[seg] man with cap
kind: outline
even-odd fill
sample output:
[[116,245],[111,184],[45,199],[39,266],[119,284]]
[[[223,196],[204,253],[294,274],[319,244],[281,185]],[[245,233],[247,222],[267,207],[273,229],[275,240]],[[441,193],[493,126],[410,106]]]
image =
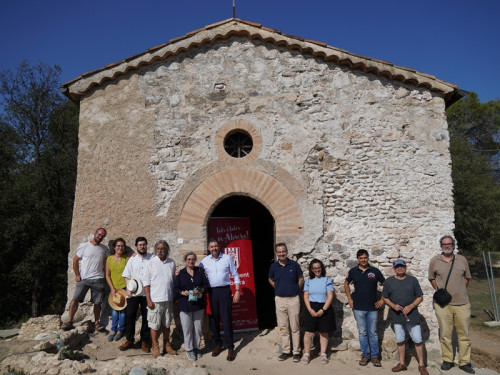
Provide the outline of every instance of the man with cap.
[[[468,373],[474,374],[475,372],[470,363],[471,353],[471,343],[469,330],[471,315],[471,307],[468,295],[467,290],[471,277],[469,266],[465,257],[458,254],[454,254],[455,244],[455,240],[450,235],[445,235],[440,240],[441,254],[438,255],[431,259],[429,266],[429,280],[434,289],[442,288],[446,287],[452,298],[448,305],[442,307],[435,303],[434,304],[435,313],[438,321],[442,354],[442,359],[441,370],[448,370],[454,366],[453,358],[452,335],[454,326],[458,337],[458,356],[459,368]],[[450,276],[447,286],[446,281],[449,274]]]
[[414,343],[419,364],[418,368],[421,375],[429,375],[424,362],[424,356],[422,336],[420,322],[420,316],[417,307],[423,300],[423,293],[418,281],[415,277],[406,274],[407,267],[406,262],[402,259],[396,259],[393,263],[395,275],[386,279],[382,292],[384,301],[391,309],[391,318],[394,328],[398,349],[399,361],[398,365],[392,368],[392,372],[398,372],[407,370],[405,359],[405,344],[406,340],[405,327]]
[[146,266],[147,262],[151,259],[152,255],[147,252],[147,241],[145,237],[138,237],[135,242],[137,255],[130,257],[122,275],[125,278],[127,286],[127,296],[128,308],[126,312],[126,318],[125,331],[126,341],[118,348],[122,351],[132,348],[134,343],[136,318],[138,307],[140,307],[141,313],[141,328],[140,332],[141,344],[141,349],[145,352],[150,352],[151,340],[151,336],[147,320],[147,301],[143,289],[141,279],[143,270]]

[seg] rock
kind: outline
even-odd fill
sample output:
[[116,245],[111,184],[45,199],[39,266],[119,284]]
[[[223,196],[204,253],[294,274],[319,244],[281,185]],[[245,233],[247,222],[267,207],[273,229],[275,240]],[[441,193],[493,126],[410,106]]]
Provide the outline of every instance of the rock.
[[140,367],[133,367],[130,371],[128,375],[148,375],[148,373],[144,368]]
[[396,338],[384,338],[383,342],[382,343],[382,350],[389,353],[394,353],[397,349],[397,343],[395,339]]

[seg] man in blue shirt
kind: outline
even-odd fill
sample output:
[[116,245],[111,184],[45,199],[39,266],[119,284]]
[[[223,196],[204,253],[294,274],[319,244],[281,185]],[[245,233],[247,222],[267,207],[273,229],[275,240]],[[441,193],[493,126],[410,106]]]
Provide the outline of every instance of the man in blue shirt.
[[[220,333],[220,320],[222,317],[225,339],[228,350],[227,360],[232,362],[235,358],[234,349],[232,318],[232,303],[238,303],[240,299],[240,282],[239,275],[236,269],[234,261],[232,257],[226,254],[220,252],[218,241],[211,238],[208,243],[208,251],[211,253],[201,261],[200,266],[205,270],[210,286],[209,294],[212,313],[209,317],[212,334],[216,345],[212,352],[212,356],[218,356],[222,350],[223,344]],[[235,286],[235,294],[231,300],[230,277],[230,273],[233,277]]]
[[[278,243],[275,250],[277,261],[271,265],[268,276],[269,282],[275,291],[276,314],[277,318],[279,335],[281,339],[282,352],[278,358],[281,362],[292,356],[294,362],[300,362],[300,331],[299,318],[300,308],[299,291],[302,287],[304,283],[303,272],[298,263],[288,258],[288,250],[285,243]],[[293,353],[290,347],[290,330],[292,335]]]
[[[362,357],[359,363],[362,366],[366,366],[371,357],[373,365],[377,367],[381,367],[379,352],[377,329],[377,324],[378,310],[384,303],[382,298],[377,299],[377,292],[378,284],[383,285],[386,280],[378,268],[372,266],[368,263],[369,257],[367,250],[361,248],[357,253],[358,265],[349,270],[344,286],[349,305],[353,311],[357,325]],[[349,284],[352,282],[356,291],[351,295]]]

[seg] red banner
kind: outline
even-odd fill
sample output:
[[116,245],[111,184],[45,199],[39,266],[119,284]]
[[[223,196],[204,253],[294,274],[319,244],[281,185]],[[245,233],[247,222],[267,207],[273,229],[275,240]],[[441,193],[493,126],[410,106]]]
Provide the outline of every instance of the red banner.
[[[252,251],[252,247],[249,218],[211,218],[209,224],[209,238],[213,238],[218,241],[221,251],[231,256],[234,260],[240,279],[240,299],[239,303],[233,305],[233,329],[238,330],[258,329],[258,325],[255,290]],[[231,289],[233,296],[235,292],[234,280],[231,276]]]

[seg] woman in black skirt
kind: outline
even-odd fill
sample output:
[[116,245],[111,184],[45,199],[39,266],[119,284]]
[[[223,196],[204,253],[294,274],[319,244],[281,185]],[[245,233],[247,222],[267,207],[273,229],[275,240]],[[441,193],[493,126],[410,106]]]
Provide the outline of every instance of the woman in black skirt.
[[329,332],[335,331],[336,327],[335,319],[332,304],[334,297],[333,279],[326,276],[326,272],[324,264],[319,259],[313,259],[309,265],[309,278],[305,280],[304,291],[304,302],[306,307],[305,322],[304,347],[304,354],[301,361],[305,364],[308,364],[310,360],[310,351],[314,333],[318,330],[320,337],[320,359],[322,364],[328,364],[328,358],[326,353],[329,339]]

